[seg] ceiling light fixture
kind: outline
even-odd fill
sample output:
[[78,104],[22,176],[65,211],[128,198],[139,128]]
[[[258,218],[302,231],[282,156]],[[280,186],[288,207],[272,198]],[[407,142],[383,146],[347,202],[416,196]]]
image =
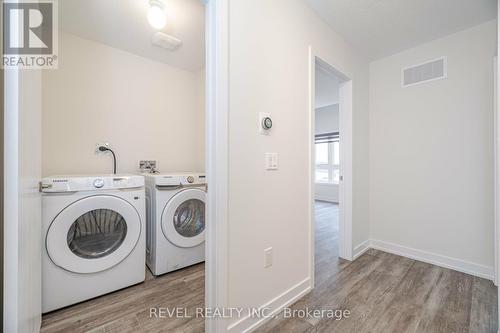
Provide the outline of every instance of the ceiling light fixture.
[[164,9],[164,5],[162,1],[160,0],[150,0],[149,5],[150,3],[150,7],[147,16],[148,21],[150,25],[154,28],[159,30],[165,27],[166,23],[166,17]]

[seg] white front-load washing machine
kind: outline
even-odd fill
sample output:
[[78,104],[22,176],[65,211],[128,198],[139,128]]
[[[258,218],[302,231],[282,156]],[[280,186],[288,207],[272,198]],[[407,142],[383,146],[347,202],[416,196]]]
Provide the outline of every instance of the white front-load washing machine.
[[44,178],[41,185],[42,191],[43,238],[44,246],[42,257],[42,312],[44,313],[145,281],[145,200],[144,177],[135,175],[107,175],[105,176],[60,176]]
[[152,273],[156,276],[205,261],[205,215],[206,183],[204,174],[189,173],[171,174],[145,174],[146,191],[147,231],[146,262]]

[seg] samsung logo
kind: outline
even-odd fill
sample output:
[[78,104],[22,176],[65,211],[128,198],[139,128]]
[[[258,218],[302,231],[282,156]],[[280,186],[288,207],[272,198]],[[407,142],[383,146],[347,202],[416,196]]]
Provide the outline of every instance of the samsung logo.
[[51,182],[55,183],[66,183],[69,181],[66,179],[56,179]]

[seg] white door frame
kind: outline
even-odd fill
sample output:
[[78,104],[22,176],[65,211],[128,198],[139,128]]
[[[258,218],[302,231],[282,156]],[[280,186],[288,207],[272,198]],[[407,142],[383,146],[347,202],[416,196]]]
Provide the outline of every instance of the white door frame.
[[[500,95],[500,84],[498,84],[498,80],[500,77],[498,62],[498,56],[500,56],[500,35],[497,33],[497,55],[494,60],[494,122],[495,132],[494,136],[495,162],[494,166],[495,182],[494,197],[495,231],[495,272],[494,283],[498,286],[499,279],[500,255],[500,247],[498,243],[500,240],[500,186],[500,122],[500,116],[498,108],[498,98]],[[497,17],[500,17],[500,0],[497,2]],[[497,20],[497,32],[500,33],[500,20]],[[500,324],[500,305],[498,308],[498,321]],[[498,288],[497,299],[500,299],[500,288]],[[500,333],[500,327],[497,332]]]
[[[221,309],[228,306],[228,271],[227,267],[228,229],[228,192],[229,176],[228,153],[229,84],[229,0],[205,0],[206,10],[206,153],[206,172],[208,181],[207,206],[205,285],[205,307],[212,309]],[[209,333],[221,333],[227,331],[228,321],[221,318],[207,319],[205,321],[205,331]]]
[[[500,253],[499,254],[500,228],[500,131],[499,133],[500,125],[500,118],[498,112],[498,58],[496,55],[493,60],[494,78],[494,209],[495,231],[494,244],[495,254],[494,277],[493,281],[498,287],[499,279]],[[499,313],[499,320],[500,318],[500,311]],[[500,297],[500,290],[499,295]]]
[[[4,219],[5,223],[4,238],[4,268],[3,329],[7,332],[39,332],[41,322],[41,197],[38,191],[38,182],[41,177],[41,146],[34,145],[35,140],[39,144],[41,133],[41,103],[37,105],[37,100],[41,102],[41,72],[37,70],[23,70],[16,68],[5,69],[4,151]],[[28,155],[30,158],[29,163],[25,164]]]
[[[18,188],[19,179],[18,168],[18,135],[17,131],[19,102],[19,70],[15,69],[5,70],[5,105],[4,140],[10,144],[5,146],[4,150],[5,159],[4,172],[5,181],[3,190],[5,195],[4,198],[4,221],[10,221],[4,225],[4,260],[3,311],[3,331],[8,332],[17,332],[19,325],[18,317],[19,313],[18,276],[19,257],[18,244],[18,213],[17,208],[18,204],[18,197],[8,194],[18,194]],[[8,207],[15,207],[16,209],[8,209]]]
[[315,184],[315,77],[316,61],[319,60],[323,66],[342,79],[339,89],[339,117],[340,147],[340,172],[342,179],[339,185],[339,256],[344,259],[349,260],[353,260],[352,235],[352,79],[347,75],[339,70],[327,55],[322,54],[310,45],[309,50],[309,152],[308,156],[310,160],[309,169],[310,179],[308,187],[310,200],[309,207],[309,224],[310,228],[309,235],[311,247],[310,251],[311,258],[309,267],[312,287],[314,287],[315,255],[315,214],[314,210]]
[[[493,281],[497,287],[500,281],[499,271],[500,269],[500,192],[500,115],[498,107],[498,98],[500,95],[500,86],[498,82],[500,75],[498,63],[498,56],[495,56],[493,61],[494,75],[494,215],[495,235],[494,239],[495,259],[495,273]],[[498,307],[498,322],[500,322],[500,307]],[[498,288],[497,298],[500,299],[500,288]],[[500,327],[497,332],[500,333]],[[500,32],[500,21],[499,24],[499,30]],[[500,51],[500,43],[498,46]],[[499,9],[499,14],[500,12],[500,6]]]

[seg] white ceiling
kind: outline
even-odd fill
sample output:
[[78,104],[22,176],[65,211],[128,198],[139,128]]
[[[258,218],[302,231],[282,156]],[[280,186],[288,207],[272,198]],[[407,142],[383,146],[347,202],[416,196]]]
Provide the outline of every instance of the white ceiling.
[[315,75],[315,108],[319,108],[339,103],[339,84],[340,80],[333,74],[327,71],[321,67],[317,65]]
[[375,59],[390,55],[421,44],[496,18],[497,14],[496,0],[305,0],[330,26],[359,51],[364,52],[368,59]]
[[149,0],[61,0],[59,4],[59,28],[70,33],[145,57],[187,70],[198,71],[204,67],[205,52],[204,17],[204,7],[200,0],[163,0],[166,8],[167,18],[167,25],[162,31],[181,40],[183,44],[177,51],[170,51],[152,45],[151,40],[153,33],[157,31],[148,24],[146,16],[149,5]]

